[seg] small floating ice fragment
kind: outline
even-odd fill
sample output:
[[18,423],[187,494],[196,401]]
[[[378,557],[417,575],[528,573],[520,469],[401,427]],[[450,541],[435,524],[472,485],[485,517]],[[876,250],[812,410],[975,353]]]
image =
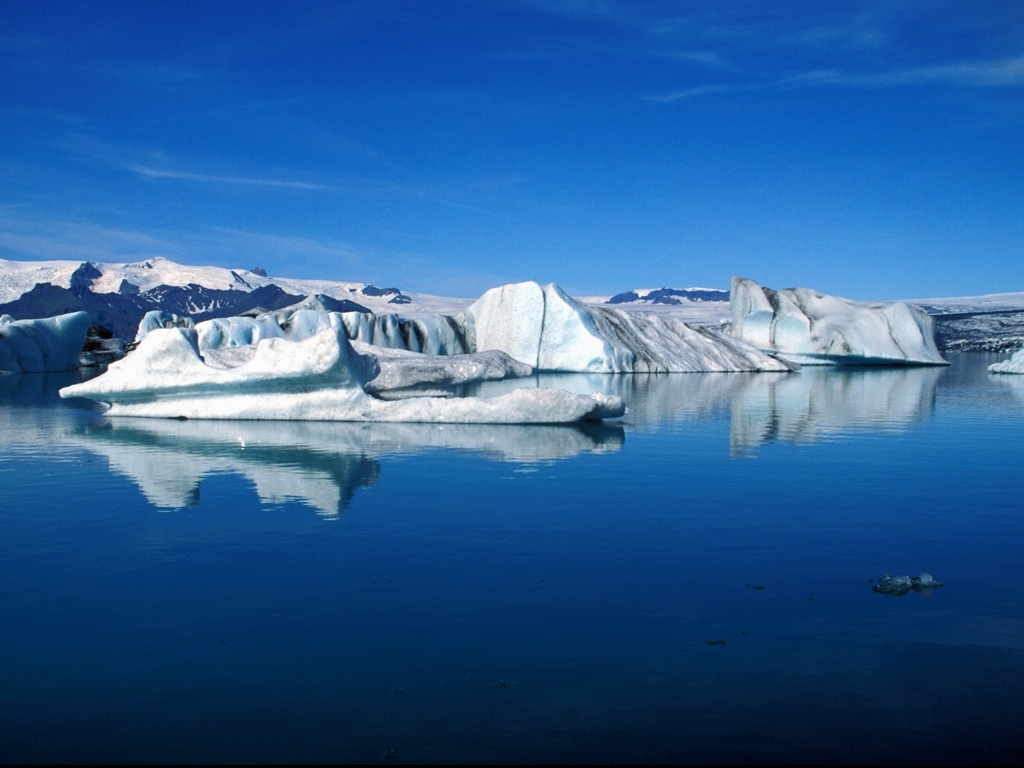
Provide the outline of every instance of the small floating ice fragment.
[[927,573],[921,573],[918,577],[884,575],[878,579],[878,584],[871,587],[874,592],[892,596],[901,597],[911,591],[928,594],[933,590],[944,586]]

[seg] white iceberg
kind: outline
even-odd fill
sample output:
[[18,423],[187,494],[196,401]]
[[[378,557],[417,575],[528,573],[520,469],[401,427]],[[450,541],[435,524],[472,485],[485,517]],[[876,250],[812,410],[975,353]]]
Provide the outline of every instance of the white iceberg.
[[139,325],[134,342],[138,344],[150,331],[160,328],[189,328],[196,327],[191,317],[178,315],[173,313],[160,310],[154,310],[145,314]]
[[[328,328],[343,329],[348,339],[382,348],[442,356],[449,356],[498,351],[537,371],[595,373],[697,372],[704,371],[790,371],[793,366],[770,356],[743,341],[716,330],[687,324],[675,318],[585,305],[565,294],[557,285],[527,282],[490,289],[463,313],[455,315],[418,315],[410,318],[354,312],[333,312],[295,307],[251,317],[245,316],[210,320],[196,324],[201,352],[250,346],[264,339],[279,338],[300,341]],[[146,327],[161,327],[155,320]]]
[[263,339],[280,338],[298,341],[308,338],[328,328],[343,329],[348,339],[383,348],[404,350],[434,355],[454,355],[473,351],[466,348],[462,329],[456,316],[432,315],[405,319],[393,314],[379,315],[357,312],[332,312],[304,308],[294,309],[290,308],[253,317],[245,316],[215,319],[201,322],[196,325],[201,350],[254,345]]
[[987,368],[990,373],[1008,374],[1024,374],[1024,348],[1013,354],[1011,358],[1002,362],[991,365]]
[[521,424],[564,423],[621,416],[626,411],[620,398],[598,394],[583,396],[557,390],[519,390],[497,398],[447,398],[425,397],[386,401],[368,395],[362,388],[381,371],[377,358],[355,352],[341,328],[327,328],[302,341],[274,338],[261,340],[248,360],[234,367],[216,367],[205,362],[200,353],[196,331],[187,329],[157,329],[146,335],[132,354],[112,365],[102,376],[60,390],[61,397],[87,397],[110,405],[109,415],[168,418]]
[[568,296],[554,283],[542,287],[532,281],[490,289],[466,311],[466,336],[476,351],[497,349],[540,371],[592,373],[631,373],[725,371],[789,371],[794,367],[773,358],[747,343],[712,329],[688,325],[672,318],[587,306]]
[[0,323],[0,371],[23,372],[71,371],[79,368],[81,363],[79,358],[92,320],[87,312],[76,312],[49,318],[20,320],[8,320]]
[[823,294],[804,288],[777,290],[767,289],[748,279],[733,277],[731,286],[732,334],[759,349],[800,365],[947,365],[934,344],[934,321],[921,309],[903,302],[862,303]]

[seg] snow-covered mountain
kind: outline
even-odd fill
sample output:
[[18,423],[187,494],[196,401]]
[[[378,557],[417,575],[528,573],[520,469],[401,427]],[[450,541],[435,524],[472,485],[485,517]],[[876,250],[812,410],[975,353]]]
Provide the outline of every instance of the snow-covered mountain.
[[[393,287],[380,288],[366,283],[298,279],[269,276],[261,268],[245,269],[183,265],[157,256],[146,261],[119,264],[66,261],[17,261],[0,259],[0,306],[15,301],[39,284],[49,284],[72,291],[86,287],[94,293],[128,296],[152,292],[158,289],[199,287],[208,291],[236,291],[249,293],[272,285],[291,295],[303,297],[313,294],[321,294],[339,300],[352,300],[375,312],[393,312],[400,307],[409,312],[436,312],[459,311],[473,301],[405,292]],[[194,313],[210,311],[211,305],[200,297],[193,308]]]
[[471,301],[404,292],[394,287],[378,287],[371,284],[269,277],[263,269],[240,270],[182,265],[160,257],[141,262],[118,264],[64,261],[28,262],[0,260],[0,314],[9,314],[18,319],[43,318],[76,311],[88,311],[97,323],[111,329],[119,338],[132,339],[143,315],[155,309],[203,320],[261,310],[274,310],[297,303],[308,295],[321,295],[334,311],[355,311],[388,314],[401,310],[403,314],[457,312],[469,305]]

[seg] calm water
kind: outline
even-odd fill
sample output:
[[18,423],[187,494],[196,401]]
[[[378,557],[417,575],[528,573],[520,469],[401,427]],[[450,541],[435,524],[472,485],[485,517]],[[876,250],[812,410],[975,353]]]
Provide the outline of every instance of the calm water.
[[[634,377],[540,377],[540,384],[622,393],[633,411],[620,424],[583,428],[111,421],[89,404],[56,399],[69,376],[0,376],[0,761],[641,761],[1018,762],[1024,741],[1024,378],[988,376],[984,356],[960,356],[950,369],[812,371],[790,376],[723,374]],[[874,594],[869,579],[927,571],[946,585],[929,596]]]

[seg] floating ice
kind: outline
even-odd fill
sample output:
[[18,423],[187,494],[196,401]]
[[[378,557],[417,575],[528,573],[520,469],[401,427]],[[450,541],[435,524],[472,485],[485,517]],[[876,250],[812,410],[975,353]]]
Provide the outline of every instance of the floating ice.
[[275,337],[259,341],[250,359],[235,367],[217,367],[207,364],[200,355],[196,330],[157,329],[146,335],[132,354],[109,367],[105,375],[61,390],[61,397],[87,397],[110,405],[109,415],[167,418],[246,419],[522,424],[531,423],[570,423],[588,419],[614,418],[625,413],[621,398],[598,394],[583,396],[557,390],[519,390],[497,398],[446,398],[422,397],[387,402],[368,395],[362,388],[381,371],[377,358],[355,352],[341,328],[327,328],[300,342]]
[[253,317],[238,317],[210,320],[197,324],[200,351],[249,346],[267,338],[305,339],[327,328],[343,328],[348,339],[384,348],[438,355],[456,355],[493,351],[503,352],[515,360],[539,371],[612,373],[726,371],[788,371],[794,368],[738,339],[713,329],[688,325],[677,319],[599,307],[588,307],[565,294],[557,285],[530,282],[508,285],[489,290],[463,313],[456,315],[419,315],[409,318],[353,312],[334,312],[290,308]]
[[92,319],[87,312],[76,312],[49,318],[21,320],[7,320],[0,323],[0,371],[20,372],[70,371],[78,369],[81,364],[79,359]]
[[933,590],[944,586],[927,573],[921,573],[918,577],[884,575],[878,579],[878,583],[871,588],[874,592],[892,596],[901,597],[911,591],[915,591],[927,595]]
[[158,328],[191,328],[195,325],[191,317],[185,316],[180,316],[176,314],[159,310],[147,312],[141,321],[134,342],[138,343],[149,332]]
[[297,341],[305,339],[327,328],[343,329],[349,339],[384,348],[405,350],[435,355],[451,355],[467,353],[462,329],[455,318],[442,315],[427,315],[411,319],[404,319],[392,314],[378,316],[371,313],[326,311],[304,308],[289,309],[254,316],[213,319],[196,324],[201,351],[229,347],[247,346],[268,338],[281,338]]
[[747,343],[711,329],[691,326],[674,319],[586,306],[567,295],[554,283],[542,287],[534,281],[502,286],[488,291],[466,311],[467,338],[473,338],[472,347],[478,351],[496,349],[540,371],[611,373],[725,371],[789,371],[792,366],[770,357]]
[[1005,361],[988,366],[988,371],[992,373],[1009,374],[1024,374],[1024,348],[1014,354],[1011,358]]
[[531,367],[515,360],[505,353],[496,350],[460,355],[429,355],[402,350],[381,348],[352,341],[353,348],[363,354],[373,355],[378,361],[380,373],[363,387],[366,391],[383,399],[397,399],[413,396],[424,396],[451,393],[454,387],[485,381],[492,381],[529,376],[534,372]]
[[763,288],[752,280],[734,277],[732,281],[732,334],[762,350],[799,364],[808,365],[907,365],[947,365],[935,346],[933,321],[923,310],[903,302],[860,303],[802,288],[775,290]]

